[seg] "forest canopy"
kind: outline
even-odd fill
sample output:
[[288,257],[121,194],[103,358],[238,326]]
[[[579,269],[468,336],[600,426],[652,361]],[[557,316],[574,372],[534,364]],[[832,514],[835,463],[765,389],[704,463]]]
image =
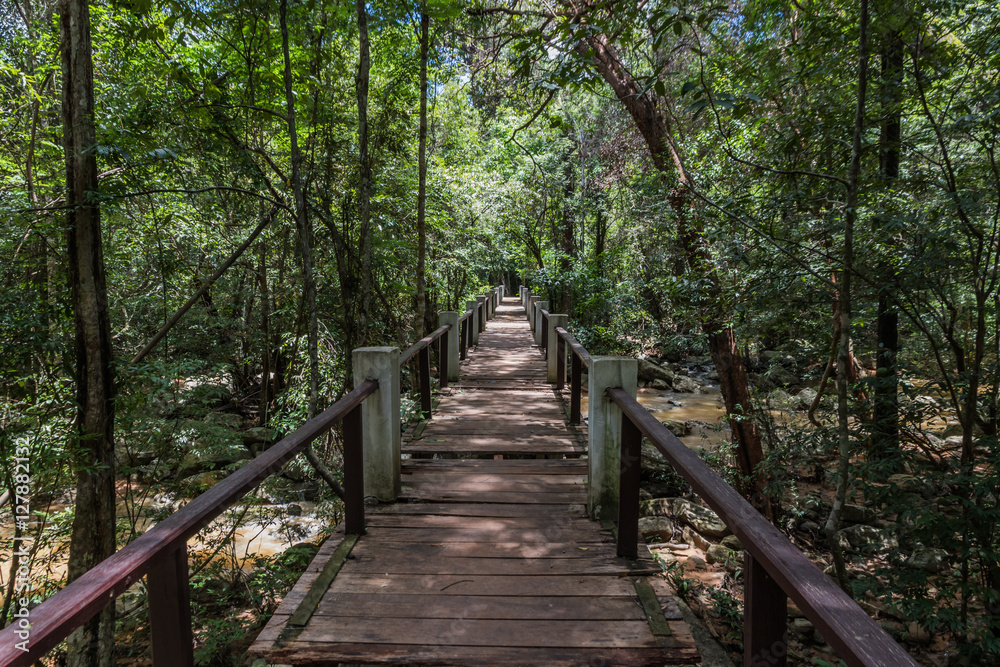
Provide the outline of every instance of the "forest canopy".
[[[638,357],[641,382],[663,393],[719,391],[725,445],[707,458],[734,486],[856,598],[927,655],[956,654],[975,666],[1000,662],[1000,319],[1000,8],[984,0],[912,1],[567,2],[251,0],[0,0],[0,442],[6,499],[19,496],[14,459],[31,452],[31,521],[15,522],[14,502],[3,508],[2,624],[11,623],[17,539],[32,539],[33,604],[44,599],[353,388],[352,349],[370,345],[407,346],[438,326],[437,318],[500,284],[544,294],[590,353]],[[201,664],[241,664],[241,638],[266,620],[321,538],[342,518],[340,435],[334,431],[211,528],[192,558],[196,637]],[[81,640],[59,650],[105,665],[117,649],[142,651],[143,591],[91,624],[99,649]],[[235,536],[252,525],[283,534],[282,549],[255,557],[237,554]],[[877,512],[879,537],[848,547],[849,505]],[[283,514],[289,503],[308,500],[317,524],[299,535]],[[936,564],[912,568],[918,553]],[[407,394],[405,418],[418,411]]]

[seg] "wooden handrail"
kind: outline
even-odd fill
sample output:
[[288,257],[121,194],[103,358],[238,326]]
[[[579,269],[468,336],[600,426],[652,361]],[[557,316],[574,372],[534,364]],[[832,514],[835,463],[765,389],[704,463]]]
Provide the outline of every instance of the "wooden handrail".
[[399,363],[401,367],[411,360],[421,350],[427,347],[436,340],[451,329],[451,324],[440,327],[427,336],[421,339],[409,347],[400,357]]
[[[797,605],[839,655],[851,666],[880,667],[915,667],[918,663],[825,574],[698,456],[638,403],[629,393],[620,388],[608,388],[607,395],[622,410],[623,430],[625,421],[646,437],[742,542],[747,555],[747,579],[745,591],[746,633],[744,644],[750,659],[745,664],[758,664],[758,656],[765,661],[759,664],[773,664],[768,656],[783,659],[787,647],[784,643],[786,609],[783,595],[776,596],[768,589],[768,577]],[[634,488],[621,488],[621,505],[635,505],[635,517],[638,513],[638,475],[634,475]],[[623,460],[623,477],[641,463],[641,456],[633,455]],[[762,596],[774,601],[769,605],[761,605],[753,585],[764,578]],[[754,629],[750,615],[758,616],[756,629],[770,636],[763,641],[753,635]],[[623,530],[619,525],[619,536],[630,532],[634,545],[637,529]]]
[[[114,600],[144,575],[176,558],[179,551],[186,551],[187,541],[301,451],[310,443],[360,407],[363,401],[378,389],[378,380],[367,380],[318,415],[111,556],[100,563],[62,590],[31,610],[27,652],[17,648],[19,627],[16,623],[0,631],[0,665],[28,667]],[[354,436],[360,448],[360,427]],[[154,620],[153,633],[158,631]]]
[[584,367],[589,367],[590,361],[590,354],[577,340],[574,336],[565,329],[566,328],[558,327],[554,330],[566,343],[574,354],[579,357]]

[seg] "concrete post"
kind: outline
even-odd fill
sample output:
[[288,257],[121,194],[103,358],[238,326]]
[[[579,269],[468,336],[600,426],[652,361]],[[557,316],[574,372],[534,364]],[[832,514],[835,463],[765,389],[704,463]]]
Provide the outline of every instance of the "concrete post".
[[479,333],[479,320],[478,301],[473,300],[471,301],[467,301],[467,309],[472,309],[472,314],[468,320],[471,327],[472,335],[472,345],[474,346],[478,345]]
[[557,368],[558,354],[558,335],[555,331],[556,327],[566,328],[568,324],[568,315],[562,314],[550,314],[548,320],[547,351],[547,382],[552,383],[556,383],[558,378]]
[[459,320],[460,313],[452,311],[444,311],[439,314],[439,326],[450,325],[452,326],[448,333],[448,343],[447,350],[441,353],[447,354],[448,382],[457,382],[459,378],[460,330]]
[[532,295],[528,297],[526,310],[530,328],[533,333],[535,329],[535,305],[541,298],[537,296]]
[[505,284],[501,283],[498,288],[499,290],[499,299],[502,301],[505,297]]
[[541,346],[542,328],[542,319],[541,310],[547,310],[549,305],[548,301],[539,301],[535,303],[534,315],[535,323],[533,328],[534,334],[534,338],[536,346]]
[[481,315],[482,319],[479,323],[479,327],[480,331],[484,331],[489,318],[488,307],[486,304],[487,300],[485,296],[477,296],[477,303],[481,308]]
[[620,470],[621,410],[606,396],[606,388],[620,387],[634,397],[637,389],[637,360],[625,357],[597,356],[591,358],[588,370],[589,378],[588,390],[589,438],[588,464],[589,468],[588,497],[588,511],[594,519],[617,518],[618,513]]
[[356,386],[368,379],[376,379],[379,383],[379,389],[365,400],[362,412],[362,431],[364,458],[364,492],[366,497],[373,497],[382,502],[393,502],[397,497],[401,489],[400,474],[401,436],[400,429],[400,373],[399,368],[400,350],[395,347],[367,347],[353,350],[354,382]]

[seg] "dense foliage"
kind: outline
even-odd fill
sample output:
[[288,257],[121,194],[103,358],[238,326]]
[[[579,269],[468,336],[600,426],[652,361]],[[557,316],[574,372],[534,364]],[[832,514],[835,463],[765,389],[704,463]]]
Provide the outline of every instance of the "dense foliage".
[[[838,420],[851,442],[842,466],[848,499],[879,509],[900,547],[882,547],[841,581],[854,595],[904,623],[915,622],[947,639],[972,664],[994,664],[1000,655],[1000,319],[1000,9],[986,1],[865,2],[867,59],[859,59],[861,13],[856,3],[747,0],[730,4],[473,2],[365,3],[371,59],[366,128],[358,127],[359,25],[353,6],[324,0],[101,1],[91,4],[97,161],[116,388],[115,445],[119,546],[304,420],[310,407],[310,281],[315,281],[318,404],[329,404],[351,386],[351,349],[367,344],[405,345],[490,284],[529,285],[565,314],[590,352],[670,359],[705,357],[719,328],[731,327],[759,406],[781,399],[774,392],[835,384],[845,273],[849,275],[850,369],[839,363],[849,415]],[[0,454],[6,459],[4,487],[15,496],[14,451],[27,447],[32,458],[32,521],[3,535],[31,536],[36,601],[63,586],[77,464],[73,463],[76,367],[72,290],[66,267],[66,187],[59,15],[67,0],[0,0]],[[195,578],[201,661],[239,660],[241,624],[260,624],[281,594],[263,571],[291,578],[298,552],[255,559],[235,552],[233,535],[275,525],[290,544],[317,537],[278,509],[307,498],[330,526],[339,519],[339,502],[306,462],[296,461],[205,537]],[[762,464],[777,522],[791,534],[807,503],[794,486],[811,466],[836,476],[837,418],[818,398],[807,416],[778,428],[759,410],[767,460]],[[429,17],[426,248],[418,240],[420,14]],[[150,351],[146,344],[229,258],[232,263]],[[933,572],[903,566],[919,550],[942,549],[945,567]],[[123,634],[142,627],[141,593],[119,616]],[[335,433],[316,449],[338,478],[339,441]],[[13,581],[4,569],[2,621],[8,622]],[[218,601],[252,612],[219,621]],[[361,132],[366,138],[370,187],[361,160]]]

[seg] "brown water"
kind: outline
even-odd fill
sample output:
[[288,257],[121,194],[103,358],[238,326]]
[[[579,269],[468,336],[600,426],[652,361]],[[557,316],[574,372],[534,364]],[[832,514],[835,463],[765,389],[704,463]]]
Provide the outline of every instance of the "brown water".
[[[639,387],[636,400],[658,420],[691,423],[691,433],[679,439],[693,449],[714,450],[729,439],[731,432],[728,424],[724,419],[725,412],[719,388],[706,386],[701,388],[702,393],[679,393]],[[588,401],[585,393],[581,400],[581,413],[587,415]]]

